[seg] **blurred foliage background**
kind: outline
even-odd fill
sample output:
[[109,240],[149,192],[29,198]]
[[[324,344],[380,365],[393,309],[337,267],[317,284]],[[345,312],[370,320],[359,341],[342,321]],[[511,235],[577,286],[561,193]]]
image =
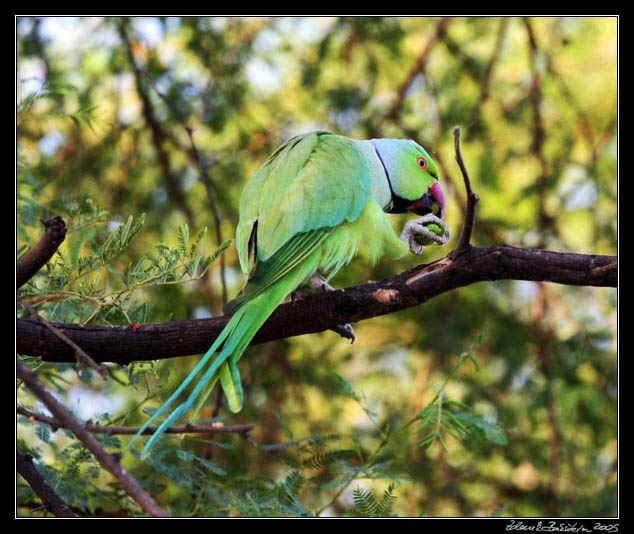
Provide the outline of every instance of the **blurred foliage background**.
[[[417,139],[437,160],[449,204],[447,218],[457,240],[465,202],[461,179],[453,158],[453,126],[463,127],[463,153],[480,201],[474,240],[476,245],[505,244],[584,253],[617,254],[617,18],[43,18],[17,18],[17,249],[19,257],[41,236],[40,219],[61,214],[70,230],[54,261],[19,291],[49,321],[109,324],[161,322],[216,315],[244,283],[232,246],[203,274],[190,257],[159,261],[206,227],[202,243],[209,255],[234,235],[241,189],[279,143],[299,133],[321,128],[355,138],[402,137]],[[210,515],[609,516],[617,515],[617,290],[518,282],[480,283],[436,298],[421,307],[357,324],[355,346],[331,332],[254,346],[240,362],[246,393],[245,410],[234,416],[213,398],[203,417],[221,417],[226,423],[253,423],[258,448],[236,436],[166,438],[150,463],[127,454],[123,464],[173,515]],[[114,379],[106,383],[86,370],[24,358],[81,419],[139,426],[189,371],[196,356],[109,370]],[[79,515],[137,515],[141,512],[72,437],[19,417],[17,431],[19,449],[35,456],[40,470]],[[396,274],[422,261],[414,256],[371,266],[356,259],[331,282],[340,288]],[[18,478],[18,514],[45,515],[31,489]],[[127,220],[131,234],[104,253],[104,244]],[[441,258],[452,248],[428,247],[423,262]],[[38,402],[20,387],[18,402],[37,411]],[[111,451],[126,440],[100,437]],[[407,217],[394,217],[395,230],[401,228]],[[134,265],[140,278],[129,277]]]

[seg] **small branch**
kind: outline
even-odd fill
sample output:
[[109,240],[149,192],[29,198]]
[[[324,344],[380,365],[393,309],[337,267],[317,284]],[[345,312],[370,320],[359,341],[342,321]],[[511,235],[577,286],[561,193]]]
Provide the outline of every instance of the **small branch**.
[[[171,427],[165,430],[164,433],[169,434],[200,434],[233,433],[237,434],[243,439],[250,439],[250,433],[254,428],[254,424],[234,425],[213,424],[209,425],[197,425],[187,424],[187,425]],[[88,432],[112,435],[136,435],[139,429],[135,427],[124,427],[97,425],[90,423],[86,423],[81,426]],[[21,407],[17,407],[17,413],[33,420],[48,424],[55,431],[60,428],[66,428],[64,424],[56,419],[40,414],[31,411]],[[143,435],[150,435],[156,433],[156,428],[149,427],[144,430]]]
[[456,160],[460,168],[464,181],[467,197],[467,204],[465,210],[465,216],[461,236],[458,245],[455,250],[451,252],[449,257],[453,259],[471,248],[470,243],[475,224],[476,206],[479,200],[478,195],[473,192],[469,175],[462,157],[460,146],[460,136],[461,132],[460,127],[456,126],[453,131]]
[[478,99],[472,109],[468,123],[467,133],[473,132],[480,127],[481,114],[485,103],[489,98],[490,94],[491,81],[495,66],[500,57],[505,37],[509,26],[510,18],[506,17],[502,17],[499,22],[499,26],[495,44],[490,58],[480,81],[480,94]]
[[[146,78],[150,87],[165,104],[176,121],[180,124],[187,134],[191,147],[189,152],[194,159],[201,174],[201,181],[205,189],[210,207],[214,219],[217,247],[223,243],[221,227],[222,219],[213,190],[213,185],[193,137],[193,130],[185,121],[182,115],[156,86],[151,76],[137,65],[132,54],[129,52],[129,60],[134,70],[137,81],[137,90],[143,102],[145,118],[152,131],[155,145],[159,154],[159,160],[163,168],[168,184],[172,183],[173,196],[182,207],[190,223],[193,221],[193,215],[175,182],[175,178],[171,177],[167,155],[162,147],[162,142],[167,136],[156,120],[153,107],[149,98],[142,86],[142,77]],[[220,277],[222,289],[222,301],[224,306],[228,299],[225,258],[221,256],[219,260],[220,264]],[[124,27],[120,25],[120,35],[131,51],[129,38]]]
[[[214,220],[215,225],[216,241],[218,247],[223,244],[221,227],[222,223],[222,219],[215,196],[213,192],[213,187],[212,183],[193,138],[193,132],[191,127],[184,125],[186,131],[190,140],[191,150],[201,173],[201,179],[206,191],[207,196]],[[222,291],[222,299],[223,305],[227,303],[228,299],[228,294],[225,270],[226,272],[225,256],[221,255],[219,259],[220,263],[220,276]]]
[[32,392],[41,400],[51,413],[62,425],[73,433],[92,453],[106,470],[110,472],[123,486],[127,492],[139,505],[147,513],[156,517],[167,517],[165,511],[160,507],[154,501],[139,484],[120,464],[116,456],[106,452],[98,441],[87,431],[83,427],[63,405],[57,401],[35,374],[17,357],[16,362],[16,369],[17,375]]
[[45,508],[47,509],[57,517],[65,517],[67,518],[76,517],[71,509],[51,487],[39,472],[33,463],[31,455],[25,455],[16,449],[16,463],[17,471],[31,487],[41,500]]
[[443,17],[438,21],[434,34],[426,43],[424,47],[414,62],[406,78],[401,84],[397,90],[394,100],[387,113],[380,117],[379,121],[370,133],[369,137],[376,137],[382,129],[383,124],[387,121],[396,121],[400,115],[405,98],[409,89],[417,76],[425,71],[425,67],[428,57],[435,46],[443,36],[451,19],[450,17]]
[[158,163],[161,169],[169,197],[184,213],[190,227],[195,227],[193,211],[187,203],[179,182],[178,178],[171,169],[169,154],[163,145],[167,137],[156,117],[153,104],[143,85],[143,72],[136,62],[133,50],[133,45],[127,30],[128,23],[124,18],[117,26],[119,35],[125,47],[128,59],[135,78],[136,90],[142,104],[142,113],[152,135],[152,143],[156,152]]
[[41,323],[57,337],[73,349],[75,358],[78,365],[84,362],[94,368],[104,380],[109,380],[109,375],[106,368],[98,364],[78,345],[72,340],[66,336],[63,332],[39,315],[35,309],[18,297],[17,300],[22,307],[29,312],[33,319]]
[[62,217],[56,216],[48,220],[41,221],[45,228],[45,233],[37,244],[17,263],[16,272],[16,279],[18,289],[34,276],[51,258],[65,239],[67,229]]

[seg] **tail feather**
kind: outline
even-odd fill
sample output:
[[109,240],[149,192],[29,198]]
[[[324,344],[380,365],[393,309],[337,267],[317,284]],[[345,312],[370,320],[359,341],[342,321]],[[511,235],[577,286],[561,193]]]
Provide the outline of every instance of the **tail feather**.
[[[274,283],[266,290],[242,305],[236,312],[201,360],[178,388],[150,419],[145,423],[127,446],[124,452],[128,450],[151,424],[163,415],[189,384],[200,374],[204,367],[209,365],[185,401],[176,407],[149,439],[143,451],[142,457],[147,456],[155,442],[164,432],[169,427],[182,416],[196,403],[195,414],[199,410],[219,379],[227,398],[230,409],[235,413],[242,409],[243,393],[237,363],[256,333],[283,299],[311,274],[316,270],[316,262],[306,262]],[[223,344],[222,349],[215,359],[208,364],[211,357]]]
[[201,371],[209,360],[218,349],[223,342],[230,336],[239,320],[241,315],[237,313],[232,318],[208,350],[195,367],[170,397],[152,416],[139,430],[125,448],[124,453],[133,446],[138,439],[149,426],[166,412],[167,410],[184,390],[194,379]]
[[[230,409],[234,414],[241,410],[243,403],[243,392],[240,375],[237,366],[233,365],[229,362],[225,362],[219,372],[219,379]],[[205,400],[204,394],[199,400],[200,406]]]

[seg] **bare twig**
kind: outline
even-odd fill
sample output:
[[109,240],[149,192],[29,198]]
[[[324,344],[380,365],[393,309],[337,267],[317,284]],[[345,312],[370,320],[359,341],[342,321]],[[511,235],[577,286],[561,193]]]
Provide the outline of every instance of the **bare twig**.
[[51,258],[65,239],[67,229],[62,217],[56,216],[48,220],[41,221],[45,228],[45,233],[37,244],[17,263],[16,272],[16,278],[17,288],[19,288],[35,275]]
[[473,192],[470,179],[460,149],[460,136],[461,132],[460,127],[456,126],[453,131],[456,160],[460,168],[464,181],[467,197],[467,204],[465,210],[465,216],[461,236],[457,247],[450,255],[450,259],[455,259],[459,255],[463,253],[471,248],[470,240],[474,229],[476,208],[479,198],[477,194]]
[[[184,126],[190,141],[191,149],[198,166],[201,173],[201,179],[206,191],[207,196],[214,220],[217,246],[221,246],[223,242],[221,229],[222,219],[213,191],[213,187],[212,183],[193,138],[193,129],[187,125]],[[220,277],[222,289],[222,299],[223,305],[227,303],[228,295],[225,272],[226,268],[224,254],[219,257],[220,265]]]
[[16,463],[17,471],[31,487],[40,498],[45,508],[57,517],[67,517],[65,518],[75,517],[75,515],[68,505],[59,496],[42,476],[34,465],[31,456],[22,454],[18,449],[16,452]]
[[[165,104],[186,133],[190,142],[191,152],[201,174],[201,181],[205,189],[210,207],[214,219],[217,247],[223,243],[221,227],[222,219],[213,189],[213,185],[202,158],[193,138],[193,129],[184,120],[167,98],[156,86],[151,76],[137,65],[131,53],[129,53],[129,60],[132,65],[137,81],[137,89],[143,101],[146,120],[152,131],[154,143],[159,151],[159,158],[168,182],[175,182],[170,173],[167,155],[162,147],[162,142],[166,136],[154,116],[154,111],[148,96],[143,89],[141,80],[144,76],[150,87]],[[219,259],[220,263],[220,277],[222,289],[222,303],[226,304],[228,297],[226,278],[225,259],[222,255]],[[193,221],[193,215],[175,184],[173,195],[185,212],[190,223]],[[128,47],[131,51],[129,38],[124,27],[120,25],[120,34]]]
[[83,427],[63,405],[57,401],[35,374],[17,357],[16,362],[16,369],[17,375],[24,383],[44,404],[51,413],[62,425],[73,433],[92,453],[106,470],[110,472],[123,486],[130,497],[134,499],[145,512],[156,517],[167,517],[166,513],[145,491],[139,484],[120,464],[116,456],[105,451],[97,440],[87,431]]
[[[218,423],[219,424],[201,425],[196,425],[188,424],[181,426],[176,426],[166,429],[163,433],[170,434],[200,434],[233,433],[237,434],[244,439],[249,439],[251,431],[255,428],[253,424],[235,425],[225,425]],[[127,427],[96,425],[91,423],[86,423],[81,426],[87,431],[93,433],[100,433],[110,435],[136,435],[139,429],[135,427]],[[48,424],[55,431],[59,428],[66,428],[64,424],[56,419],[40,414],[31,411],[21,407],[17,407],[17,413],[33,420]],[[156,428],[149,427],[144,430],[143,435],[150,435],[155,433]]]
[[22,299],[22,302],[29,304],[35,304],[43,302],[49,302],[66,299],[77,298],[76,294],[67,293],[61,292],[63,293],[45,294],[34,297]]
[[75,358],[78,364],[85,362],[97,371],[100,376],[105,380],[109,380],[109,375],[107,369],[103,366],[98,364],[78,345],[61,331],[38,314],[36,310],[19,297],[16,298],[18,302],[34,319],[42,324],[48,329],[57,337],[73,349]]
[[193,211],[187,203],[178,179],[171,168],[169,155],[164,146],[167,136],[156,118],[153,104],[143,85],[143,72],[136,62],[133,50],[133,44],[128,33],[126,20],[121,20],[117,27],[119,35],[125,46],[129,62],[134,74],[137,93],[142,103],[142,113],[152,135],[152,141],[163,176],[169,196],[185,215],[190,227],[195,227]]

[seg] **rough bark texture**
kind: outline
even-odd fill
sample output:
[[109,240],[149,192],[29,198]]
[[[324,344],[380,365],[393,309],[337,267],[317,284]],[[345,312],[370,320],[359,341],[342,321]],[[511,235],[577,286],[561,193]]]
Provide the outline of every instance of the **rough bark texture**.
[[33,463],[32,456],[23,454],[19,451],[16,451],[16,463],[17,471],[26,481],[40,498],[43,504],[54,516],[70,518],[75,517],[74,513],[70,508],[55,492],[39,472]]
[[66,235],[67,230],[64,222],[61,217],[55,216],[49,220],[41,222],[45,227],[45,233],[37,244],[17,263],[16,270],[16,277],[17,289],[25,283],[47,263],[64,240]]
[[45,387],[36,374],[32,371],[18,358],[16,362],[16,374],[25,384],[43,403],[52,415],[62,425],[73,433],[95,457],[105,469],[109,471],[122,485],[129,496],[134,499],[145,512],[155,517],[166,517],[166,513],[141,486],[121,465],[116,456],[105,451],[101,445],[74,417]]
[[[310,295],[298,301],[281,305],[263,326],[253,340],[253,345],[277,339],[324,331],[340,324],[352,323],[419,305],[440,294],[481,281],[512,280],[544,281],[570,285],[610,287],[617,287],[618,257],[554,252],[545,250],[516,248],[508,246],[471,247],[452,258],[448,257],[432,264],[423,265],[382,281],[351,287],[333,292]],[[55,325],[97,361],[125,364],[137,360],[150,360],[168,358],[205,352],[227,323],[228,317],[142,325],[138,330],[130,326]],[[17,319],[17,347],[20,354],[40,356],[46,361],[59,362],[75,362],[72,350],[55,336],[43,325],[30,320]]]

